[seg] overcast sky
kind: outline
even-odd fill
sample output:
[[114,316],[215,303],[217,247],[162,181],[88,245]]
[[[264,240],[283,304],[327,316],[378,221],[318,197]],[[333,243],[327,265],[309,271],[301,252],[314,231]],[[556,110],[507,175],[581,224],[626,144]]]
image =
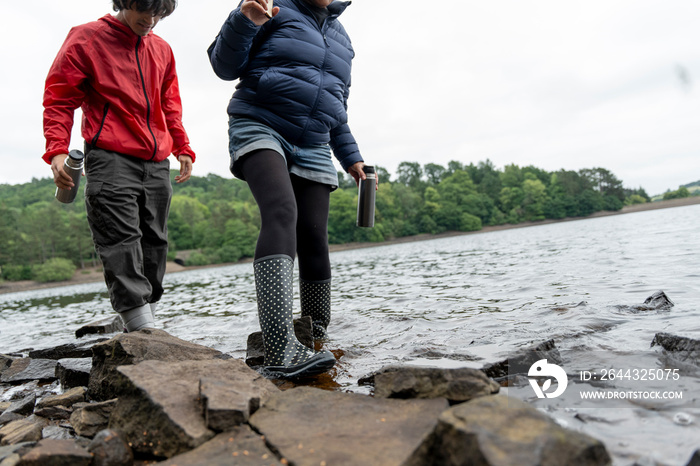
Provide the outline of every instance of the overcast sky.
[[[400,161],[446,164],[453,159],[468,165],[489,159],[500,169],[509,164],[532,165],[549,171],[601,167],[611,170],[628,187],[643,187],[651,196],[700,179],[700,1],[691,0],[521,0],[438,2],[411,0],[355,0],[340,18],[351,37],[356,53],[350,99],[350,123],[366,162],[382,166],[394,175]],[[20,183],[51,176],[50,167],[43,162],[42,99],[44,80],[52,61],[71,26],[91,21],[111,12],[111,0],[38,0],[31,2],[1,2],[3,26],[0,30],[0,93],[2,101],[0,116],[0,183]],[[237,1],[181,0],[177,10],[154,29],[172,45],[177,62],[184,108],[184,122],[197,156],[194,175],[214,173],[228,178],[227,127],[226,107],[235,83],[220,81],[212,71],[205,51]],[[76,123],[71,149],[83,148]]]

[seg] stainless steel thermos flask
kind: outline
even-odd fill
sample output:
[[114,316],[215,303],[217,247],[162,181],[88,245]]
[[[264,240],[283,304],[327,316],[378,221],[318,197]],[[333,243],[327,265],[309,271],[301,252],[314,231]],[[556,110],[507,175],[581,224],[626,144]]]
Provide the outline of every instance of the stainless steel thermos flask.
[[71,203],[75,200],[83,170],[84,154],[78,150],[71,150],[65,160],[64,167],[64,171],[72,177],[74,184],[73,188],[67,189],[57,188],[55,195],[57,200],[63,203]]
[[365,165],[363,169],[366,176],[366,180],[360,180],[359,185],[357,215],[357,227],[373,227],[375,218],[376,183],[376,175],[374,167],[372,166]]

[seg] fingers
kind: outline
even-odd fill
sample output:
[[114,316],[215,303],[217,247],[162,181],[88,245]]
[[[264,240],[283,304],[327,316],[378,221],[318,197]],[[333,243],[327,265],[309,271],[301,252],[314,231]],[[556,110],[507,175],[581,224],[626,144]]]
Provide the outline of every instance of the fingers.
[[268,10],[268,0],[246,0],[241,7],[241,12],[256,25],[259,26],[265,23],[279,12],[279,8],[277,7],[272,8],[272,15]]
[[366,180],[366,175],[363,170],[364,164],[363,162],[357,162],[348,168],[348,172],[355,180],[357,185],[359,185],[360,180]]
[[179,175],[175,177],[176,183],[181,183],[186,181],[190,179],[192,172],[192,159],[188,156],[183,155],[179,156],[180,166],[180,170]]
[[56,186],[62,189],[69,189],[73,187],[74,183],[70,175],[64,171],[64,167],[65,159],[69,156],[66,154],[60,154],[55,156],[54,156],[51,162],[51,169],[53,173],[54,179]]

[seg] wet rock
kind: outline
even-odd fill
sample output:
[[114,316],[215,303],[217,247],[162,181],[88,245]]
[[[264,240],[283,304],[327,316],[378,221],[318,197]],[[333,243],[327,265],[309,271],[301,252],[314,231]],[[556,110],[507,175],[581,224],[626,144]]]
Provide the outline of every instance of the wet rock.
[[381,398],[399,398],[403,399],[422,398],[445,398],[452,404],[467,401],[479,396],[489,395],[497,393],[500,387],[497,383],[490,379],[480,370],[466,368],[450,369],[404,366],[387,366],[370,377],[374,386],[374,396]]
[[43,439],[35,447],[21,457],[20,466],[27,466],[62,465],[80,466],[90,466],[92,459],[92,455],[84,449],[79,446],[72,440]]
[[61,394],[57,395],[48,396],[42,399],[36,404],[37,408],[45,408],[58,406],[71,407],[77,403],[85,401],[87,390],[85,387],[75,387]]
[[14,421],[25,419],[26,416],[25,416],[15,413],[6,412],[1,415],[0,416],[0,426],[3,426],[10,423]]
[[11,422],[0,428],[0,445],[9,445],[18,444],[24,442],[34,442],[39,441],[42,437],[42,430],[44,426],[40,423],[25,419],[22,419]]
[[92,360],[84,358],[71,358],[58,360],[55,374],[64,389],[84,386],[87,387],[89,383],[90,373],[92,366]]
[[17,384],[25,382],[37,380],[45,382],[56,380],[55,372],[56,360],[21,358],[13,360],[11,366],[5,370],[0,378],[0,382],[5,383]]
[[158,466],[199,466],[203,464],[210,466],[228,466],[234,464],[238,466],[255,466],[273,464],[279,464],[276,455],[267,448],[264,438],[254,432],[247,425],[243,425],[218,435],[209,441],[191,451],[174,457],[158,464]]
[[80,327],[75,333],[77,339],[89,334],[102,334],[122,332],[123,330],[123,323],[118,315],[114,315],[85,325]]
[[622,305],[614,306],[619,310],[633,313],[637,313],[656,310],[661,311],[665,311],[671,309],[674,305],[674,304],[663,291],[657,291],[647,298],[642,305]]
[[36,442],[25,442],[18,444],[0,447],[0,464],[4,465],[6,460],[8,465],[12,464],[16,464],[19,460],[21,456],[33,448],[36,444]]
[[580,433],[564,429],[546,415],[522,401],[504,396],[494,396],[479,398],[453,407],[443,413],[433,432],[420,447],[413,452],[405,466],[445,466],[471,464],[489,466],[532,465],[543,465],[548,464],[589,466],[611,464],[611,459],[602,442]]
[[35,410],[34,414],[37,416],[52,420],[69,420],[73,412],[71,408],[60,406],[53,406],[51,407],[43,408]]
[[200,380],[199,392],[203,405],[205,420],[208,428],[216,432],[223,432],[248,421],[250,415],[257,411],[264,400],[278,390],[272,383],[261,377],[249,377],[218,379],[207,377]]
[[[245,365],[241,359],[171,362],[145,361],[137,365],[120,367],[118,371],[122,374],[124,383],[120,386],[119,400],[110,420],[110,428],[120,432],[136,453],[169,458],[199,446],[214,437],[215,433],[207,424],[203,403],[200,397],[200,385],[204,385],[207,398],[209,418],[217,428],[232,422],[221,419],[223,413],[249,408],[267,397],[268,393],[277,391],[273,384]],[[227,384],[230,390],[225,390]]]
[[429,359],[433,360],[446,359],[456,361],[460,361],[473,362],[481,360],[482,358],[478,356],[466,353],[461,354],[459,353],[449,353],[430,348],[416,348],[411,352],[410,357],[411,359],[418,358]]
[[669,353],[675,360],[690,364],[700,367],[700,340],[683,337],[665,333],[657,333],[651,343],[651,347],[660,346]]
[[29,357],[35,359],[48,359],[57,360],[71,358],[92,358],[92,349],[93,345],[109,340],[106,338],[97,339],[78,343],[71,343],[49,348],[37,350],[33,350],[29,352]]
[[92,466],[131,466],[134,460],[133,453],[131,449],[124,440],[120,438],[116,432],[108,429],[98,432],[86,449],[93,455],[93,461]]
[[20,399],[13,402],[10,405],[3,413],[4,414],[15,413],[21,415],[28,416],[32,414],[34,410],[36,402],[36,393],[29,393],[28,395],[24,396]]
[[78,403],[73,406],[74,411],[70,418],[70,423],[77,434],[84,437],[92,438],[100,431],[106,429],[108,426],[111,414],[116,406],[117,400],[113,399],[108,401],[96,403]]
[[0,414],[6,410],[12,403],[8,401],[9,402],[0,402]]
[[553,340],[548,340],[519,351],[511,355],[505,360],[499,362],[487,364],[481,369],[487,376],[497,380],[502,379],[518,374],[527,374],[531,366],[536,362],[542,359],[547,359],[549,363],[557,364],[561,364],[562,360],[558,350]]
[[55,425],[51,425],[43,428],[42,433],[42,439],[67,440],[73,440],[74,436],[69,428]]
[[[262,366],[264,363],[264,347],[263,343],[262,332],[254,332],[249,335],[247,340],[246,365],[253,367]],[[314,340],[313,335],[312,320],[310,316],[304,316],[293,321],[294,325],[295,334],[300,343],[312,349],[314,348]]]
[[291,464],[299,465],[340,464],[366,464],[399,465],[420,445],[434,428],[438,417],[448,406],[445,399],[414,400],[379,399],[363,395],[328,391],[307,387],[297,387],[274,394],[248,421],[254,430],[264,435],[267,443]]
[[657,291],[650,296],[644,301],[644,305],[651,309],[668,309],[674,306],[674,304],[667,296],[663,291]]
[[700,466],[700,449],[699,449],[694,452],[694,453],[686,466]]
[[0,354],[0,375],[8,368],[9,368],[15,358],[13,358],[4,354]]
[[97,400],[104,400],[116,397],[115,386],[119,384],[122,375],[116,371],[117,366],[132,365],[148,360],[155,360],[169,362],[195,360],[209,360],[226,357],[221,352],[207,347],[188,342],[172,336],[163,330],[155,329],[146,329],[137,332],[120,334],[109,340],[98,344],[93,347],[93,356],[88,393],[91,398]]
[[0,416],[0,427],[14,421],[22,419],[32,414],[34,410],[36,401],[36,393],[29,393],[21,398],[9,404],[9,405]]
[[44,393],[47,386],[44,385],[40,387],[38,379],[18,385],[12,385],[8,384],[0,385],[0,389],[4,390],[3,396],[11,401],[15,401],[32,394],[36,394],[40,396],[39,394]]

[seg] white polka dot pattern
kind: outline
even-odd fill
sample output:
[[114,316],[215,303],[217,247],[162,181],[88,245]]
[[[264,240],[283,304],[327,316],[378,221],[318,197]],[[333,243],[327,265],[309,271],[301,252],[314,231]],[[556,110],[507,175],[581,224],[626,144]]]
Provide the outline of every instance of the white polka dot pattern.
[[314,339],[321,340],[328,339],[327,330],[331,317],[331,280],[319,281],[320,282],[306,281],[300,278],[299,283],[302,316],[310,316],[313,323],[313,333]]
[[263,337],[265,353],[264,362],[265,366],[289,367],[304,364],[315,356],[315,352],[301,344],[296,337],[293,326],[293,260],[287,256],[270,256],[255,261],[254,268],[258,306],[258,315]]

